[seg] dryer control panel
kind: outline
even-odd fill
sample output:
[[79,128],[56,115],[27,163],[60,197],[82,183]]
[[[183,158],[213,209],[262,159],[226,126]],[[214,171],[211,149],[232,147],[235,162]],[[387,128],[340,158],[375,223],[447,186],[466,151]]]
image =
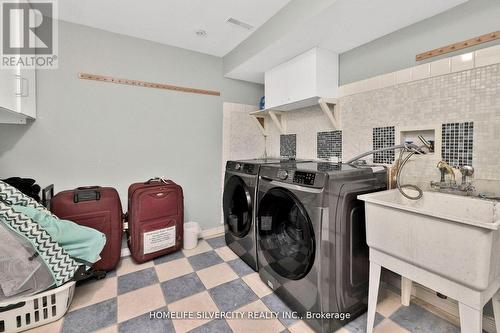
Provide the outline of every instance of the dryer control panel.
[[288,168],[284,168],[275,166],[267,166],[263,165],[260,169],[260,173],[261,179],[269,181],[274,181],[282,183],[301,186],[306,187],[318,188],[322,188],[326,185],[327,176],[324,172],[314,172],[303,170],[299,170]]
[[313,186],[314,184],[315,179],[316,175],[315,173],[305,172],[299,171],[295,171],[293,179],[293,183],[306,185]]

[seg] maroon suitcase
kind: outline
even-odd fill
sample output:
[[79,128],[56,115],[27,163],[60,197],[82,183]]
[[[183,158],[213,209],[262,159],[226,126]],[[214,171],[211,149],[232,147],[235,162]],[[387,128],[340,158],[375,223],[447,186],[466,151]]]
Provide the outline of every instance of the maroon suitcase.
[[143,183],[135,183],[130,186],[128,192],[128,244],[132,257],[136,262],[141,263],[152,259],[181,249],[183,237],[183,223],[184,219],[183,192],[181,187],[172,181],[156,178]]
[[61,192],[54,196],[51,201],[51,210],[58,218],[69,220],[81,225],[93,228],[100,231],[106,235],[106,244],[100,255],[101,259],[93,265],[94,270],[102,270],[109,271],[115,269],[120,259],[121,251],[121,242],[123,231],[123,224],[122,207],[118,193],[114,188],[106,187],[91,186],[89,187],[80,187],[74,190],[69,190]]

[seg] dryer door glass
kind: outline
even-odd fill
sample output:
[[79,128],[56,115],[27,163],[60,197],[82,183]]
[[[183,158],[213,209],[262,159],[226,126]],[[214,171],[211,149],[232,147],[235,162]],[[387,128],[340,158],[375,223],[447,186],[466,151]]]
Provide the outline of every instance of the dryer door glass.
[[303,278],[310,270],[314,262],[315,244],[314,231],[309,217],[303,206],[293,193],[283,188],[273,188],[266,193],[262,198],[259,204],[258,218],[259,224],[259,240],[260,250],[271,268],[280,275],[286,278],[296,280]]
[[238,237],[244,237],[250,231],[252,222],[252,202],[251,195],[244,181],[239,176],[233,176],[225,183],[223,198],[223,204],[224,220],[230,233]]

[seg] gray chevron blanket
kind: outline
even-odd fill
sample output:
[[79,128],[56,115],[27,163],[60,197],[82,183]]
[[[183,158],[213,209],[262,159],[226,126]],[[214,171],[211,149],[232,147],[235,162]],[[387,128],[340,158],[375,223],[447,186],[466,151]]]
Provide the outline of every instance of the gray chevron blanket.
[[15,211],[11,208],[11,205],[19,205],[36,208],[48,213],[47,209],[31,198],[25,195],[12,186],[0,181],[0,223],[4,223],[10,229],[29,241],[52,273],[57,287],[72,279],[78,267],[78,263],[72,259],[62,247],[50,237],[50,235],[35,222],[23,214]]

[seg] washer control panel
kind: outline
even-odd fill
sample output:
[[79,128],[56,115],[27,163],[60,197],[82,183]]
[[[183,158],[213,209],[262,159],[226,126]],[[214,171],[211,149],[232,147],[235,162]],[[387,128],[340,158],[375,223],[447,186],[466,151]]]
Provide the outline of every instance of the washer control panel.
[[254,164],[244,164],[242,168],[242,170],[246,173],[251,174],[255,174],[256,172],[257,166]]
[[314,184],[316,174],[314,173],[298,171],[295,171],[293,178],[293,183],[306,185],[313,186]]
[[258,173],[258,165],[250,163],[246,163],[236,162],[231,161],[227,163],[226,170],[231,171],[236,171],[242,173],[248,174],[255,175]]

